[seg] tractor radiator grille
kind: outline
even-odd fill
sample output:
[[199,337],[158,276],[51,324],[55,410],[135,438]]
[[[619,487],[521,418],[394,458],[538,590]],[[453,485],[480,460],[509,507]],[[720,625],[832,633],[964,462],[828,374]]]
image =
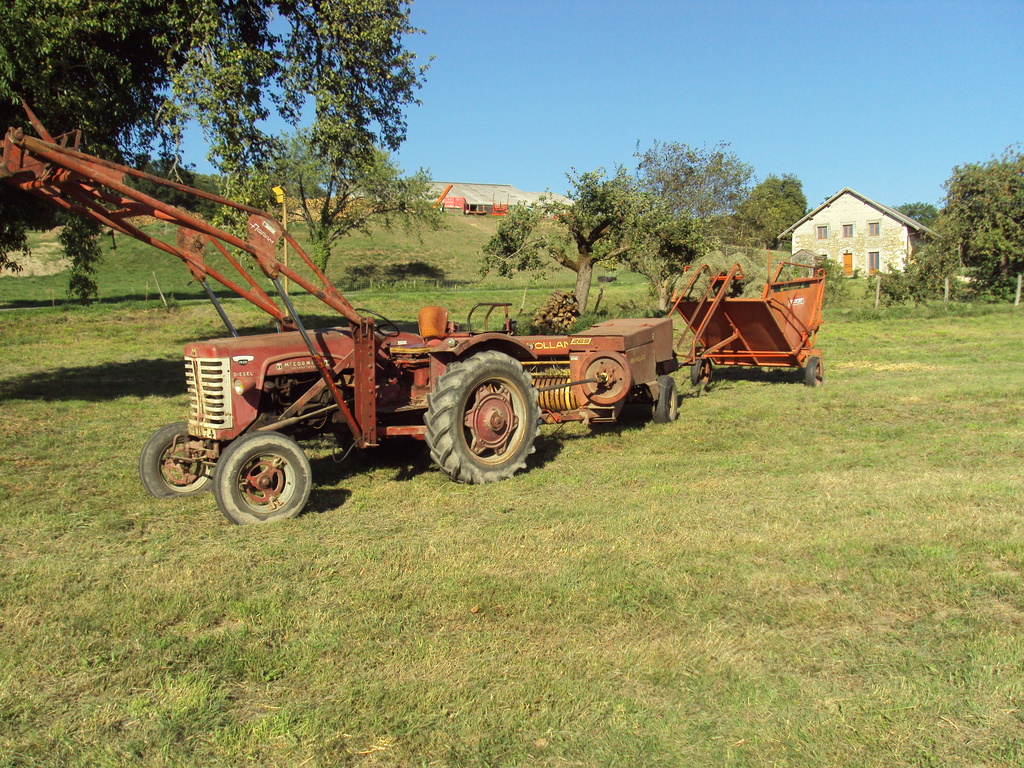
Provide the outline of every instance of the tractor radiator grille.
[[229,429],[233,426],[233,416],[229,373],[231,361],[227,358],[185,358],[186,380],[190,404],[190,414],[189,421],[190,433],[212,438],[216,437],[215,431]]

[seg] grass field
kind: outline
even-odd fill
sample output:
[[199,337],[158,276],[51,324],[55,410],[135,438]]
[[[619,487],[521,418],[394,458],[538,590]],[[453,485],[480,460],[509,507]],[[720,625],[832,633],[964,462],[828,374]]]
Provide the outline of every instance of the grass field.
[[[496,218],[446,215],[446,229],[408,234],[400,229],[393,232],[379,232],[371,237],[360,235],[346,238],[328,268],[328,277],[343,290],[381,286],[420,289],[437,285],[448,289],[480,286],[481,247],[495,230]],[[104,256],[96,277],[100,302],[117,302],[158,300],[160,290],[170,300],[207,299],[203,290],[175,258],[120,234],[115,240],[105,235],[102,240]],[[0,275],[0,308],[60,305],[67,302],[67,273],[56,271],[60,254],[55,232],[36,233],[29,239],[32,250],[31,269],[21,276]],[[550,284],[552,280],[565,281],[572,273],[557,267],[538,281],[525,277],[511,282],[515,285]],[[173,243],[173,227],[164,224],[145,227],[151,234]],[[211,247],[206,255],[209,263],[237,280],[236,276]],[[306,245],[305,227],[297,226],[292,229],[300,244]],[[508,287],[509,280],[493,278],[485,284]],[[235,295],[211,281],[219,296]],[[293,253],[290,266],[298,264]]]
[[[0,313],[0,637],[0,766],[56,766],[1018,766],[1024,763],[1024,407],[1024,312],[998,306],[874,313],[856,296],[829,311],[821,337],[827,385],[812,391],[788,374],[721,375],[706,394],[694,397],[682,373],[680,421],[656,426],[637,413],[613,427],[544,429],[529,471],[501,484],[473,487],[448,482],[417,443],[390,445],[337,463],[327,445],[308,444],[316,481],[308,514],[284,524],[239,528],[226,524],[209,495],[163,503],[145,496],[135,475],[138,450],[151,431],[186,414],[180,349],[187,340],[222,334],[212,309],[202,304],[145,302],[136,287],[94,308],[34,308]],[[408,321],[421,303],[443,301],[460,313],[486,295],[536,306],[550,287],[496,282],[475,286],[464,261],[454,260],[432,284],[356,292],[353,302]],[[643,304],[642,286],[627,276],[607,289],[607,307]],[[42,303],[39,285],[12,299],[5,277],[0,287],[7,305]],[[233,301],[244,327],[259,319]]]

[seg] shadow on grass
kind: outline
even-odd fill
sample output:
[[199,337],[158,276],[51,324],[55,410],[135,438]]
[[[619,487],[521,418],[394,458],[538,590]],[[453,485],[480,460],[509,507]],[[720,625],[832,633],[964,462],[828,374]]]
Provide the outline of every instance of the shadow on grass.
[[340,448],[333,454],[312,459],[310,463],[317,487],[313,492],[304,514],[331,512],[341,507],[351,498],[352,492],[342,486],[349,478],[376,470],[384,470],[388,472],[387,482],[404,482],[430,471],[438,471],[431,462],[426,443],[410,438],[394,438],[386,441],[379,447],[362,450],[354,448],[347,452]]
[[[320,513],[334,510],[342,506],[351,496],[351,491],[341,486],[351,477],[374,471],[384,471],[387,482],[405,482],[428,473],[440,473],[440,469],[432,462],[427,444],[423,441],[412,438],[390,438],[379,447],[363,450],[353,449],[346,455],[342,449],[335,454],[311,460],[311,465],[318,487],[313,493],[306,512]],[[563,439],[557,436],[541,434],[535,442],[536,452],[528,458],[526,472],[536,470],[554,460],[562,450]]]
[[[625,406],[616,422],[597,423],[584,430],[565,431],[559,426],[539,435],[536,441],[536,452],[528,464],[528,468],[539,468],[557,459],[565,444],[580,440],[588,440],[605,435],[621,435],[642,430],[651,422],[651,405],[633,404]],[[565,426],[578,424],[578,422],[567,422]]]
[[377,283],[385,283],[404,282],[418,280],[441,282],[447,281],[444,270],[420,260],[414,260],[406,262],[391,264],[382,264],[378,262],[363,262],[349,266],[341,281],[350,286],[362,286]]
[[[80,301],[68,298],[64,295],[60,297],[46,297],[35,299],[10,299],[0,302],[0,310],[42,308],[67,308],[83,306]],[[101,306],[137,303],[144,306],[157,307],[162,304],[156,291],[151,291],[147,294],[142,292],[126,292],[115,295],[106,294],[90,303],[95,306]],[[208,302],[208,297],[202,289],[197,287],[194,291],[187,289],[177,289],[166,294],[167,301],[172,305],[181,302]],[[233,292],[225,290],[216,290],[215,293],[221,301],[233,300],[237,297]]]
[[108,401],[128,396],[143,397],[149,396],[170,397],[184,394],[186,386],[182,358],[169,359],[147,359],[121,363],[104,363],[100,365],[75,368],[60,368],[0,381],[0,396],[13,399],[53,401]]
[[[804,370],[797,368],[764,368],[740,366],[722,366],[714,368],[710,385],[704,388],[704,392],[710,393],[720,388],[728,389],[729,385],[739,382],[754,382],[780,384],[804,384]],[[700,393],[700,388],[693,388],[693,393]]]

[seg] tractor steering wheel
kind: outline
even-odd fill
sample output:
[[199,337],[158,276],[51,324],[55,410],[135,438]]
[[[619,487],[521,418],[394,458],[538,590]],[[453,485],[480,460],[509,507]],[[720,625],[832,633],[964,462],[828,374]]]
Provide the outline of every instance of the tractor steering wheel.
[[375,331],[384,337],[391,337],[399,335],[401,332],[397,325],[392,321],[378,312],[364,308],[357,308],[355,312],[364,313],[375,317],[382,321],[381,325],[375,327]]

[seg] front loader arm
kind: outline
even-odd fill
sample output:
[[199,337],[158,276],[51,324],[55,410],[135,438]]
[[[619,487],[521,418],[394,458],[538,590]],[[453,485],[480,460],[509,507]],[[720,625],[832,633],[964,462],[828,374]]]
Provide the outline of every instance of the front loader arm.
[[[271,280],[283,275],[358,326],[362,319],[275,218],[258,209],[96,157],[57,143],[25,135],[20,129],[10,129],[4,139],[0,180],[61,207],[92,219],[181,259],[197,279],[212,278],[282,322],[284,314],[234,259],[227,259],[250,287],[245,288],[205,264],[200,253],[177,247],[152,237],[130,223],[133,217],[148,216],[171,223],[214,244],[223,255],[231,247],[249,254]],[[245,241],[182,210],[151,197],[125,184],[125,176],[144,180],[242,211],[250,214],[249,241]],[[265,248],[267,232],[275,230],[274,241],[283,236],[315,277],[315,283],[278,261],[272,251]]]
[[[272,316],[281,328],[298,329],[314,363],[360,447],[377,442],[373,360],[376,347],[372,318],[362,317],[324,275],[276,218],[259,209],[78,151],[79,132],[53,138],[25,104],[27,115],[41,138],[26,135],[22,129],[10,128],[3,140],[0,180],[61,208],[82,215],[180,259],[208,293],[232,334],[234,330],[206,282],[211,278]],[[371,385],[355,387],[355,415],[345,402],[329,363],[312,342],[281,283],[282,275],[349,320],[357,351],[356,379]],[[126,177],[143,180],[250,214],[246,241],[193,215],[134,189],[125,182]],[[131,221],[141,215],[178,225],[176,243],[164,242],[143,231]],[[231,253],[231,248],[251,256],[277,290],[285,309],[280,307]],[[313,279],[290,268],[276,258],[276,244],[282,237],[303,262]],[[233,279],[208,265],[202,253],[210,242],[241,278]]]

